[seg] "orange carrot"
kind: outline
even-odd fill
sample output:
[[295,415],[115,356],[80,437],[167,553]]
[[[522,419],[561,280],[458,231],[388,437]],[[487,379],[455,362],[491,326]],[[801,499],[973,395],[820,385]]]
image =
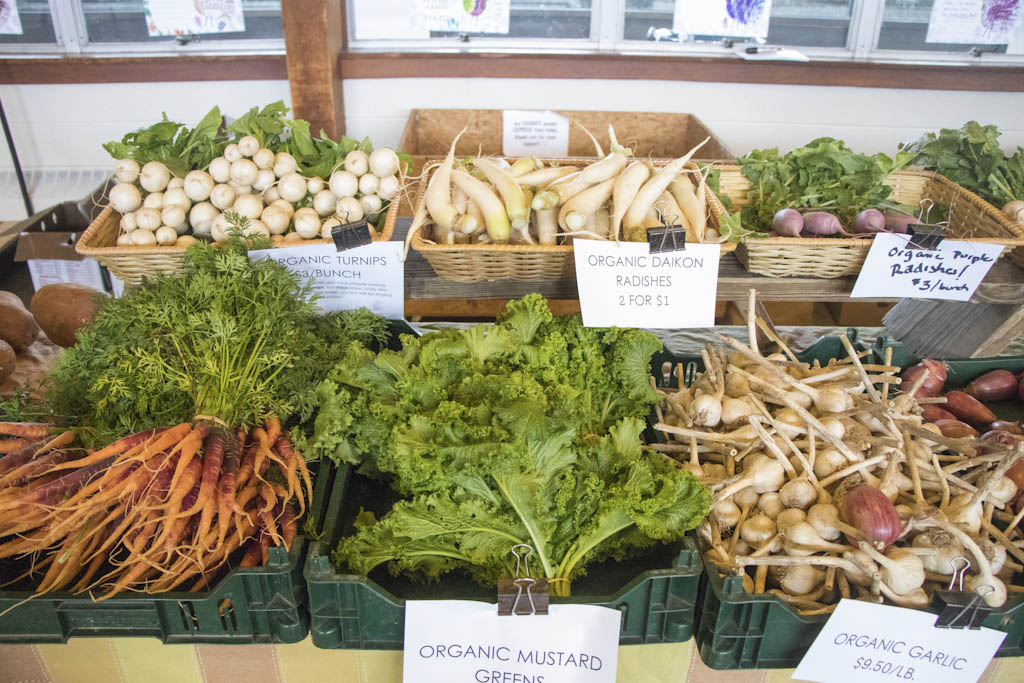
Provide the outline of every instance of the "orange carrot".
[[252,538],[247,545],[245,553],[242,558],[239,566],[244,567],[253,567],[258,566],[260,557],[260,545],[258,540]]
[[280,421],[277,417],[273,415],[267,418],[265,426],[265,432],[267,436],[267,440],[269,444],[275,443],[282,432]]
[[201,510],[212,496],[217,480],[219,479],[224,450],[223,451],[225,432],[221,429],[213,429],[207,436],[204,443],[203,470],[200,493],[192,507],[186,510],[186,514],[192,514]]
[[219,481],[216,494],[217,498],[218,539],[216,545],[222,544],[226,535],[231,518],[232,502],[235,498],[237,477],[241,458],[241,451],[240,438],[228,439],[225,445],[225,454],[221,477]]
[[44,438],[49,435],[52,429],[51,425],[44,423],[20,422],[0,422],[0,434],[31,439],[39,439]]
[[[298,481],[296,454],[293,448],[288,434],[282,433],[274,444],[273,449],[280,455],[285,467],[281,468],[285,475],[287,483],[287,490],[286,499],[291,499],[295,492],[297,487],[301,486]],[[305,504],[299,489],[299,493],[300,515],[305,513]]]
[[14,438],[12,439],[0,440],[0,454],[8,454],[17,451],[31,442],[23,438]]
[[196,455],[204,440],[209,430],[204,423],[199,423],[175,448],[180,454],[173,477],[170,484],[170,490],[175,490],[185,470]]
[[50,472],[81,467],[100,462],[110,457],[122,454],[140,446],[144,447],[143,453],[148,452],[159,452],[181,440],[190,429],[190,425],[186,423],[172,428],[162,427],[141,432],[121,439],[91,454],[85,458],[55,466]]
[[290,502],[286,502],[283,508],[280,520],[280,524],[283,543],[286,549],[290,550],[293,541],[297,533],[297,522],[294,508]]

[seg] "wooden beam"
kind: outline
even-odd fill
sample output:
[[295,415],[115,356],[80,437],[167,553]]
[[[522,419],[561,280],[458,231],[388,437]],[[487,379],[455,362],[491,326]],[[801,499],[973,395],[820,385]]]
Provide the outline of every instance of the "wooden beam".
[[344,0],[289,0],[282,3],[282,18],[286,48],[287,71],[292,101],[293,116],[309,121],[311,132],[315,135],[322,129],[335,139],[345,132],[340,61],[337,57],[344,46]]
[[603,54],[411,53],[343,52],[338,59],[346,78],[424,78],[428,77],[495,78],[627,79],[729,83],[763,83],[822,86],[838,86],[969,91],[1024,92],[1024,66],[953,66],[910,64],[887,64],[846,61],[813,61],[806,63],[744,60],[736,58]]
[[21,58],[0,60],[0,83],[5,85],[93,83],[258,80],[285,80],[287,76],[285,55],[232,55],[112,58]]

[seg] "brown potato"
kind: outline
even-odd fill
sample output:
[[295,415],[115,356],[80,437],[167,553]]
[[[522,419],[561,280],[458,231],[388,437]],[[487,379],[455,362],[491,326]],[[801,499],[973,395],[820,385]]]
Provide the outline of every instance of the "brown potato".
[[93,320],[102,302],[102,293],[82,285],[71,283],[45,285],[36,292],[31,301],[30,307],[39,325],[53,343],[65,348],[73,346],[77,343],[76,333],[80,327]]
[[25,309],[24,304],[20,297],[13,293],[8,291],[0,290],[0,304],[5,304]]
[[16,361],[16,355],[14,349],[6,342],[0,339],[0,382],[4,381],[11,376],[15,369]]
[[0,339],[8,343],[18,352],[25,350],[35,341],[39,333],[39,327],[31,314],[21,305],[13,305],[5,299],[0,304]]

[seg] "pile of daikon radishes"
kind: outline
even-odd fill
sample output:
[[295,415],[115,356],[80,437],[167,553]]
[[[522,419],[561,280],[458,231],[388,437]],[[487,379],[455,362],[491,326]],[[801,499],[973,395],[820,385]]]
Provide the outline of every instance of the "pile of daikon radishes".
[[690,387],[666,391],[656,428],[667,435],[669,443],[652,446],[693,472],[713,492],[712,512],[698,531],[707,565],[723,574],[740,575],[749,594],[773,593],[802,615],[828,614],[843,597],[921,608],[929,605],[933,589],[948,589],[953,575],[965,571],[963,586],[995,608],[1006,603],[1008,591],[1024,591],[1011,581],[1024,564],[1021,535],[1016,529],[1024,513],[1013,515],[1008,503],[1017,496],[1017,485],[1006,473],[1024,453],[1024,442],[1011,445],[943,436],[937,427],[923,421],[915,391],[930,373],[918,373],[914,388],[898,394],[898,367],[864,363],[847,338],[841,337],[849,356],[825,365],[801,363],[781,340],[757,320],[782,351],[765,356],[759,352],[752,321],[749,346],[722,336],[726,349],[708,346],[702,353],[706,369]]
[[280,244],[329,237],[333,227],[367,218],[373,224],[400,190],[398,155],[390,148],[379,148],[368,154],[357,148],[347,155],[343,164],[326,179],[301,175],[296,159],[289,152],[274,152],[249,135],[225,146],[222,156],[214,158],[207,169],[190,170],[183,178],[174,177],[165,164],[152,160],[141,166],[132,159],[119,160],[115,174],[118,182],[109,193],[110,204],[121,216],[117,246],[186,246],[200,239],[224,241],[235,227],[245,235],[261,234]]
[[723,241],[717,230],[709,227],[705,190],[706,172],[685,168],[693,154],[707,142],[707,138],[683,156],[662,165],[631,158],[632,151],[619,145],[609,125],[610,153],[604,156],[600,144],[594,139],[598,160],[590,164],[546,162],[531,156],[512,161],[501,158],[478,156],[468,160],[456,161],[455,148],[461,133],[453,141],[447,157],[433,169],[409,233],[409,240],[418,229],[429,226],[426,237],[437,244],[527,244],[556,245],[578,237],[592,239],[646,241],[646,229],[667,224],[685,226],[688,241],[713,243]]

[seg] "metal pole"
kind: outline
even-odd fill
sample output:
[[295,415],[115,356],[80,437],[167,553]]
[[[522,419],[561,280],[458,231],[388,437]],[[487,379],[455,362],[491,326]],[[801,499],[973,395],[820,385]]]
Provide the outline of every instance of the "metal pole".
[[8,148],[12,158],[17,179],[28,216],[32,216],[34,213],[30,196],[26,186],[22,170],[2,103],[0,99],[0,123],[2,125]]

